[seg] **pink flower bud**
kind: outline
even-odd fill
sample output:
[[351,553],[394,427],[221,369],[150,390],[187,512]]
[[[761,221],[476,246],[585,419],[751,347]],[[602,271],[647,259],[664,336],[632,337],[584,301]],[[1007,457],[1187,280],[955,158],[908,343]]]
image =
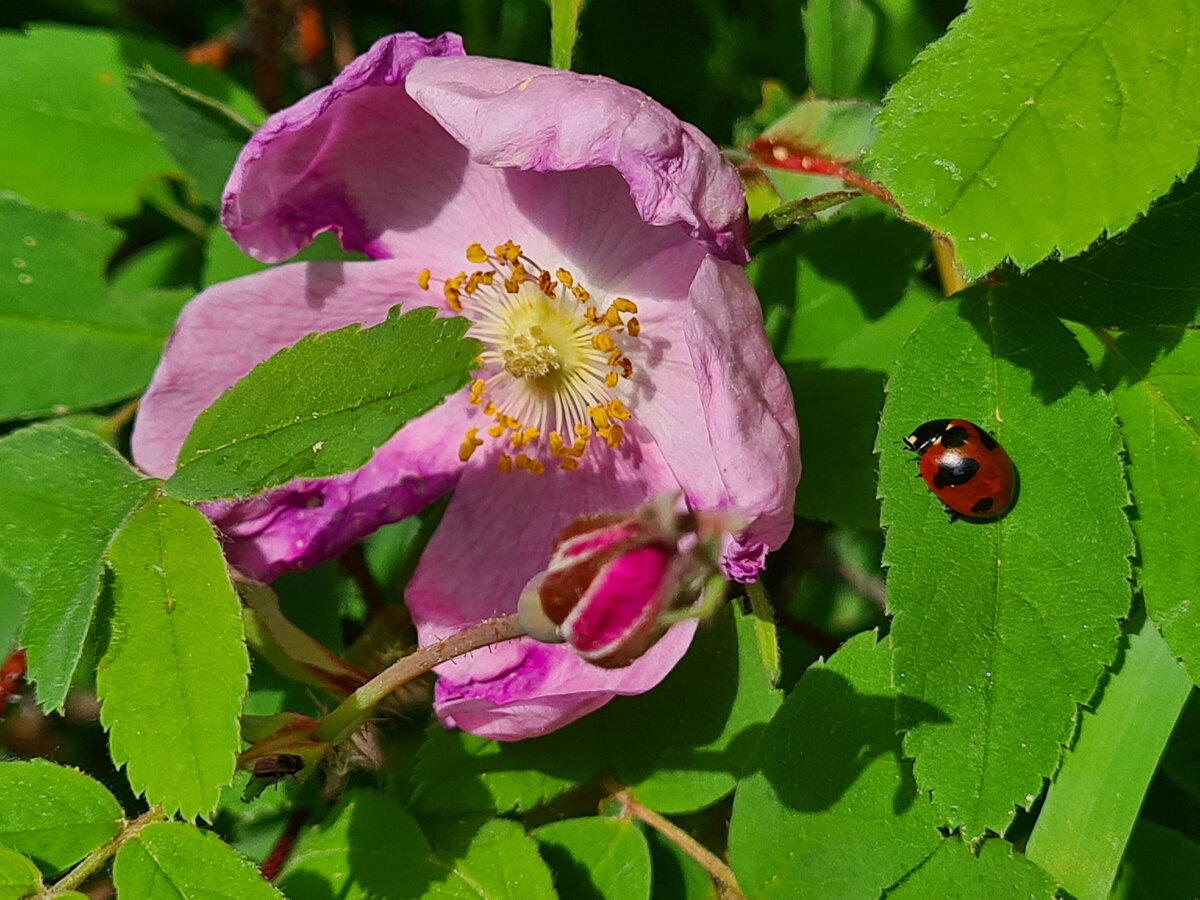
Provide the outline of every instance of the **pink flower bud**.
[[577,518],[558,538],[547,569],[530,580],[522,592],[517,612],[528,635],[544,642],[568,642],[580,657],[596,665],[609,668],[626,666],[639,657],[677,620],[709,613],[720,599],[721,580],[717,566],[721,534],[738,526],[732,514],[677,512],[679,494],[670,494],[629,512]]

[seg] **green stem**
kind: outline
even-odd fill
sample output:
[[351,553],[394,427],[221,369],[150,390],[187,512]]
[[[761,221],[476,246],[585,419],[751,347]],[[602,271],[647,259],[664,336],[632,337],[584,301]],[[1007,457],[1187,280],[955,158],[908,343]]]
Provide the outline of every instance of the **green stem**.
[[107,843],[90,854],[65,876],[54,885],[38,894],[36,900],[46,900],[76,889],[88,878],[102,867],[120,848],[123,844],[135,837],[146,826],[155,822],[165,820],[166,816],[161,807],[156,807],[143,814],[125,826],[119,834]]
[[781,657],[773,608],[761,582],[757,581],[745,586],[754,619],[753,623],[756,643],[760,661],[767,679],[773,686],[778,684],[781,674]]
[[369,718],[378,704],[398,688],[446,661],[489,645],[525,635],[516,615],[490,619],[456,633],[438,643],[422,648],[399,660],[359,688],[324,718],[315,735],[316,740],[336,745],[350,738]]
[[605,778],[604,787],[620,805],[623,811],[649,825],[690,856],[715,880],[725,887],[720,896],[731,900],[745,900],[732,870],[723,861],[676,824],[639,803],[625,787],[614,779]]
[[551,64],[554,68],[567,70],[571,68],[574,46],[578,36],[578,21],[585,0],[551,0]]
[[1152,621],[1144,619],[1138,632],[1132,635],[1120,669],[1112,675],[1094,712],[1084,712],[1077,742],[1067,754],[1050,790],[1027,845],[1026,856],[1056,878],[1077,900],[1104,900],[1108,897],[1141,806],[1171,733],[1193,686],[1190,677],[1163,640]]

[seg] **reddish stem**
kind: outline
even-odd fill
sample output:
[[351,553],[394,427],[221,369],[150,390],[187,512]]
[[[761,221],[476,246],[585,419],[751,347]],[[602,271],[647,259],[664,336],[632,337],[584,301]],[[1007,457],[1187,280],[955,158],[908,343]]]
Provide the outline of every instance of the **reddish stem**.
[[884,187],[849,168],[843,162],[815,154],[803,152],[782,143],[760,137],[749,145],[748,150],[761,165],[785,170],[839,178],[846,184],[859,189],[875,197],[899,212],[899,205]]
[[260,868],[263,878],[270,882],[274,882],[294,847],[300,830],[307,820],[310,812],[309,807],[298,807],[291,815],[284,830],[278,839]]

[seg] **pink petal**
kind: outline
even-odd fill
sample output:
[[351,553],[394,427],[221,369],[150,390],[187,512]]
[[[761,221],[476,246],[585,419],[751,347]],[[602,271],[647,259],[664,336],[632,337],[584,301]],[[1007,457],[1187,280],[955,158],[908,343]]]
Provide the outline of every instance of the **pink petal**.
[[243,250],[262,261],[275,262],[289,258],[321,231],[332,227],[346,248],[369,252],[381,231],[407,232],[425,226],[461,188],[461,174],[468,161],[466,152],[404,94],[403,81],[414,63],[422,57],[462,54],[461,38],[451,33],[427,40],[411,33],[386,36],[350,64],[330,84],[271,116],[241,152],[225,190],[221,221]]
[[643,220],[654,225],[682,224],[720,258],[744,262],[746,226],[744,193],[735,171],[709,139],[639,91],[607,78],[482,57],[424,59],[414,64],[406,86],[413,98],[471,153],[472,160],[483,165],[542,171],[563,171],[612,166],[628,182],[629,191]]

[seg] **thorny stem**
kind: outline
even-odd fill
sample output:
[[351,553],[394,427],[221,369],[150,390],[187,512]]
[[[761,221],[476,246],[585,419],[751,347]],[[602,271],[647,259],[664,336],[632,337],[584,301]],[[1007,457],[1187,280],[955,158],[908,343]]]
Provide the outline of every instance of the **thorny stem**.
[[624,813],[642,821],[657,831],[694,859],[715,880],[725,887],[722,896],[731,900],[745,900],[733,872],[724,862],[685,831],[664,817],[640,804],[624,786],[610,776],[604,779],[604,787],[620,805]]
[[93,874],[128,841],[135,837],[147,825],[167,819],[162,807],[155,807],[126,825],[119,834],[107,843],[90,854],[64,877],[51,887],[45,888],[35,896],[35,900],[49,900],[62,894],[77,888]]
[[455,633],[441,642],[420,649],[398,661],[364,684],[324,718],[315,735],[317,740],[336,745],[350,738],[370,716],[377,705],[399,687],[451,659],[486,646],[525,635],[516,613],[508,616],[486,620],[474,626]]

